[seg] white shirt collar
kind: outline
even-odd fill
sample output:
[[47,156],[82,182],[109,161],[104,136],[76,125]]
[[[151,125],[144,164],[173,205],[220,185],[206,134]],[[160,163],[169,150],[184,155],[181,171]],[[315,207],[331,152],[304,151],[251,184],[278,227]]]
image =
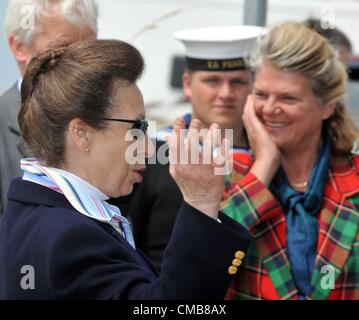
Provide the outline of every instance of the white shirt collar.
[[19,77],[17,82],[17,86],[20,93],[21,91],[21,87],[23,79],[22,77]]
[[109,197],[97,188],[91,184],[84,180],[78,176],[65,170],[56,168],[50,168],[55,171],[56,171],[67,179],[73,185],[74,185],[83,192],[90,194],[100,201],[105,201],[109,199]]

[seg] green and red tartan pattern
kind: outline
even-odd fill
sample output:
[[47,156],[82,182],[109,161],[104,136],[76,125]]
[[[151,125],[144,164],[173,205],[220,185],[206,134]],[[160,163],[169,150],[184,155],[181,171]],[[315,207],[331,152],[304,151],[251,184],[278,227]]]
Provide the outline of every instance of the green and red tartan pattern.
[[[254,241],[247,253],[243,267],[233,282],[227,294],[226,299],[298,299],[298,293],[292,277],[286,250],[286,238],[285,215],[279,203],[267,188],[250,172],[251,162],[249,155],[243,154],[234,160],[234,171],[231,176],[226,178],[226,187],[222,207],[224,212],[248,228],[254,237]],[[318,252],[312,277],[313,292],[306,299],[359,299],[359,235],[358,231],[359,219],[359,180],[356,168],[346,159],[333,159],[328,181],[326,187],[321,211],[318,216],[319,232],[317,248]],[[331,289],[326,286],[322,286],[323,278],[327,273],[322,268],[329,265],[335,273],[335,288]],[[359,169],[359,157],[353,156],[353,162]]]

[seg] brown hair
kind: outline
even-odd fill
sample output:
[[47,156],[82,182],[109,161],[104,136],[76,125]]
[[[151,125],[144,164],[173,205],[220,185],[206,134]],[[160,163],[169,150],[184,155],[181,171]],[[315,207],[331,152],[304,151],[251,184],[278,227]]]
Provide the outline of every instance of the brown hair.
[[69,123],[73,118],[78,117],[93,127],[100,129],[106,126],[105,122],[99,119],[106,117],[111,108],[111,100],[117,80],[123,80],[126,84],[134,83],[142,73],[144,65],[143,59],[139,51],[128,43],[116,40],[87,40],[75,43],[67,47],[54,50],[49,50],[35,57],[30,63],[24,76],[21,91],[22,104],[18,118],[22,134],[32,155],[44,161],[47,165],[56,166],[64,160],[65,144],[65,133]]
[[354,142],[358,139],[359,133],[358,129],[353,121],[348,114],[347,108],[344,101],[347,83],[347,74],[344,66],[339,60],[333,49],[324,37],[300,23],[290,22],[285,22],[271,28],[266,36],[260,41],[257,53],[253,57],[252,64],[255,69],[260,68],[263,62],[269,62],[276,68],[300,73],[310,79],[311,87],[318,100],[323,106],[329,103],[335,103],[335,110],[332,116],[324,122],[324,126],[328,129],[333,154],[348,154],[352,150]]

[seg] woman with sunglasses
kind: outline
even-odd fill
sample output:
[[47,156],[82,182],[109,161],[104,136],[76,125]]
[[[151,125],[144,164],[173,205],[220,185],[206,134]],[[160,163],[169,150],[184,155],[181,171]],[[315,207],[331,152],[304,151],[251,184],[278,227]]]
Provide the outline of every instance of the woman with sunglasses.
[[[91,40],[73,44],[66,48],[47,51],[32,60],[25,75],[21,90],[22,100],[19,122],[22,134],[34,158],[20,161],[24,176],[13,180],[8,193],[8,205],[0,225],[0,299],[188,299],[205,298],[222,299],[242,259],[251,239],[248,232],[239,224],[218,211],[225,178],[214,174],[217,165],[214,158],[211,164],[171,164],[170,170],[185,198],[174,231],[166,252],[160,277],[145,255],[137,250],[128,223],[118,208],[107,204],[106,199],[130,194],[134,183],[141,182],[140,171],[144,169],[143,165],[127,163],[126,156],[129,147],[145,134],[147,127],[142,96],[135,82],[143,71],[143,59],[137,50],[125,42],[110,40]],[[188,152],[178,132],[185,126],[182,120],[175,120],[174,132],[168,141],[172,158],[176,151]],[[204,142],[209,147],[217,138],[214,124]],[[146,148],[137,147],[136,157],[146,157]],[[190,124],[192,129],[199,128],[201,124],[195,120]],[[222,147],[222,157],[226,153]]]

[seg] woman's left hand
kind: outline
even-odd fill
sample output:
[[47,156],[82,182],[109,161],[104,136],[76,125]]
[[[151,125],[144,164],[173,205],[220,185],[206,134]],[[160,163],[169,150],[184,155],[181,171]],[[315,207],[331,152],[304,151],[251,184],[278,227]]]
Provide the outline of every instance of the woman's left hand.
[[220,127],[216,124],[212,124],[208,132],[203,140],[203,148],[199,151],[199,146],[198,133],[203,124],[197,119],[192,120],[189,129],[187,142],[185,142],[185,124],[183,119],[177,118],[174,123],[172,135],[168,137],[167,141],[169,146],[170,173],[182,192],[184,200],[193,207],[211,217],[217,219],[219,207],[224,188],[224,176],[223,172],[229,160],[229,144],[226,139],[222,140],[221,149],[217,156],[213,156],[214,148],[220,144]]
[[255,109],[254,99],[252,95],[249,95],[244,109],[243,120],[251,147],[255,155],[255,161],[250,171],[263,183],[268,186],[280,165],[280,151],[272,138],[256,114]]

